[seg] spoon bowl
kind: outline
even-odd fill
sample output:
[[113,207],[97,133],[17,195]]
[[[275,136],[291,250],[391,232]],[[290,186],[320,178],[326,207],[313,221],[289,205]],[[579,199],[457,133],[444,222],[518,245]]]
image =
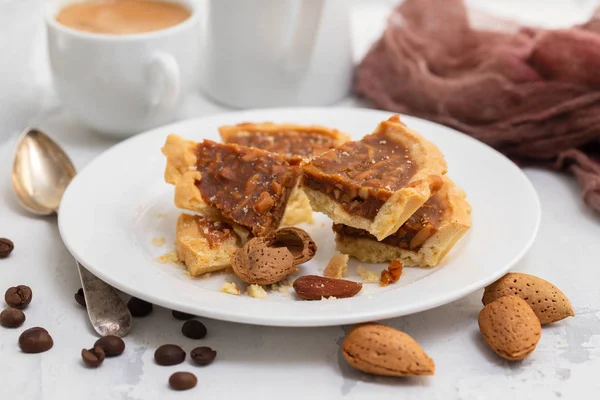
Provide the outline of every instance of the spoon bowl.
[[[38,129],[28,128],[22,132],[16,150],[13,162],[12,175],[13,188],[22,206],[29,211],[37,215],[49,215],[57,213],[63,194],[76,173],[75,167],[65,152],[48,136]],[[97,278],[77,262],[78,269],[86,302],[86,306],[90,322],[95,331],[101,336],[114,335],[122,337],[128,334],[132,325],[132,315],[114,288]]]
[[12,183],[16,194],[22,205],[29,211],[38,215],[49,215],[57,212],[63,193],[75,175],[76,171],[69,157],[58,145],[42,132],[36,129],[26,129],[21,135],[16,151],[13,163]]

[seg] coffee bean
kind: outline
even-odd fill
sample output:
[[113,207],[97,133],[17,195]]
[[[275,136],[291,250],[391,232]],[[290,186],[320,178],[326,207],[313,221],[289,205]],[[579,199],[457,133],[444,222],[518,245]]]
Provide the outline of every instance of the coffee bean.
[[20,310],[15,308],[7,308],[0,313],[0,325],[7,328],[16,328],[21,326],[24,322],[26,318],[24,313]]
[[185,360],[186,354],[181,347],[176,345],[171,344],[167,344],[159,347],[155,352],[154,357],[157,364],[165,366],[175,365],[181,363]]
[[173,317],[179,320],[188,320],[194,318],[194,316],[190,314],[185,313],[174,310],[172,312]]
[[10,240],[6,238],[0,238],[0,258],[3,258],[8,257],[13,250],[14,248],[14,243]]
[[53,347],[53,339],[45,329],[40,327],[34,327],[26,330],[20,335],[19,340],[19,345],[21,349],[24,353],[39,353],[47,351]]
[[102,348],[106,356],[110,357],[113,356],[117,356],[123,353],[125,348],[125,343],[120,337],[112,335],[108,335],[99,339],[95,342],[94,347],[98,347]]
[[81,305],[81,306],[86,307],[86,305],[85,296],[82,288],[80,288],[76,293],[74,296],[76,302]]
[[148,315],[152,312],[153,306],[152,304],[143,300],[138,298],[132,297],[127,304],[128,309],[133,317],[144,317]]
[[105,352],[100,346],[95,346],[91,349],[83,349],[81,353],[82,358],[85,364],[89,367],[95,368],[100,366],[105,358]]
[[25,285],[21,285],[14,287],[10,287],[5,293],[5,301],[8,306],[15,308],[22,309],[28,306],[32,299],[32,292],[31,288]]
[[202,366],[210,364],[216,358],[217,352],[209,347],[197,347],[191,351],[190,356],[195,363]]
[[176,372],[171,375],[169,379],[169,384],[173,390],[188,390],[196,386],[197,382],[197,379],[195,375],[189,372]]
[[184,323],[181,330],[184,336],[193,339],[201,339],[205,337],[207,333],[207,329],[204,324],[197,320],[189,320]]

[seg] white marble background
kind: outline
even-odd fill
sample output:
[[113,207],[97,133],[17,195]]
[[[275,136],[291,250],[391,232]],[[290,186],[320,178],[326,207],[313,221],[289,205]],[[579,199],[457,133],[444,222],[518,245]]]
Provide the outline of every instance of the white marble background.
[[[412,335],[436,362],[436,375],[432,377],[393,379],[367,376],[350,369],[340,355],[339,344],[347,327],[292,329],[256,327],[204,319],[210,333],[201,343],[183,337],[179,331],[182,322],[172,319],[170,311],[157,307],[151,316],[136,320],[124,356],[107,360],[97,371],[83,368],[79,352],[97,339],[88,326],[84,310],[72,298],[80,285],[72,259],[60,240],[55,218],[34,218],[20,209],[11,192],[9,172],[16,131],[33,118],[66,148],[79,170],[115,142],[100,138],[81,128],[55,100],[47,72],[39,0],[0,0],[0,223],[0,236],[13,239],[17,248],[8,260],[0,260],[0,289],[19,284],[29,284],[35,293],[24,327],[43,326],[51,333],[56,344],[52,350],[39,355],[21,354],[16,343],[20,330],[0,329],[0,399],[47,400],[63,399],[118,400],[266,398],[299,399],[373,399],[401,398],[416,399],[592,399],[598,397],[600,364],[600,217],[581,205],[578,187],[572,178],[536,169],[525,170],[539,192],[543,210],[540,232],[534,246],[514,270],[532,273],[556,283],[570,298],[578,316],[545,328],[537,350],[522,363],[508,363],[495,356],[481,340],[476,321],[481,305],[481,291],[446,306],[385,322]],[[595,7],[596,1],[473,0],[474,4],[507,17],[518,17],[527,22],[552,26],[564,26],[585,20]],[[353,18],[357,58],[361,55],[382,28],[387,9],[394,1],[354,1]],[[187,351],[198,345],[208,345],[219,351],[215,363],[203,369],[186,364],[164,368],[153,364],[153,350],[165,343],[179,343]],[[175,394],[166,387],[169,374],[182,369],[194,371],[200,381],[194,390]],[[179,118],[212,114],[226,110],[197,95],[192,97],[180,111]],[[346,99],[343,105],[359,105],[354,99]]]

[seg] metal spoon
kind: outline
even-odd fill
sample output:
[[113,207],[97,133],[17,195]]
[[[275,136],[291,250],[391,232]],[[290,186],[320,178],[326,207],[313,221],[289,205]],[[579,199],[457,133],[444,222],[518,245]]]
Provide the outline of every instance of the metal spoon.
[[[49,137],[38,129],[28,128],[22,132],[17,146],[12,169],[12,184],[18,198],[23,207],[34,214],[46,216],[57,213],[62,196],[76,172],[72,162],[63,150]],[[130,312],[114,288],[110,286],[86,270],[80,263],[76,262],[79,272],[86,301],[87,312],[91,323],[96,332],[102,336],[110,335],[125,336],[131,330],[132,320]]]

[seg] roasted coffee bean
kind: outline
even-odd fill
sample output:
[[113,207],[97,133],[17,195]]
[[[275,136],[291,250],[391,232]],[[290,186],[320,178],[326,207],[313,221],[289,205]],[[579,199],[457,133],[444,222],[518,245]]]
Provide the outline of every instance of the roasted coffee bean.
[[169,379],[169,384],[173,390],[188,390],[196,386],[197,382],[197,379],[195,375],[189,372],[176,372],[171,375]]
[[110,357],[119,355],[123,353],[125,348],[125,343],[120,337],[112,335],[102,337],[95,342],[94,347],[98,347],[102,348],[106,356]]
[[0,258],[3,258],[8,257],[13,250],[14,249],[14,245],[12,241],[6,238],[0,238]]
[[84,363],[89,367],[96,368],[100,366],[105,358],[105,353],[103,349],[99,346],[95,346],[91,349],[83,349],[81,353],[82,358]]
[[190,314],[185,313],[174,310],[172,312],[173,317],[179,320],[188,320],[194,318],[194,316]]
[[80,288],[76,293],[74,296],[76,302],[81,305],[81,306],[86,307],[86,305],[85,296],[82,288]]
[[216,358],[217,352],[209,347],[197,347],[191,351],[190,356],[195,363],[202,366],[210,364]]
[[133,317],[144,317],[150,314],[153,309],[153,305],[150,303],[138,298],[132,297],[127,304],[128,309]]
[[165,366],[175,365],[181,363],[185,360],[186,354],[181,347],[176,345],[171,344],[167,344],[159,347],[155,352],[154,357],[157,364]]
[[207,333],[207,329],[204,324],[197,320],[189,320],[184,323],[181,330],[184,336],[193,339],[201,339],[205,337]]
[[25,285],[20,285],[15,287],[11,287],[6,291],[5,296],[5,300],[6,304],[10,306],[15,308],[22,309],[28,306],[32,299],[32,292],[31,288]]
[[19,345],[21,349],[24,353],[39,353],[47,351],[53,347],[53,339],[45,329],[40,327],[34,327],[26,330],[20,335],[19,340]]
[[15,308],[7,308],[0,313],[0,325],[7,328],[16,328],[21,326],[24,322],[26,318],[24,313],[20,310]]

